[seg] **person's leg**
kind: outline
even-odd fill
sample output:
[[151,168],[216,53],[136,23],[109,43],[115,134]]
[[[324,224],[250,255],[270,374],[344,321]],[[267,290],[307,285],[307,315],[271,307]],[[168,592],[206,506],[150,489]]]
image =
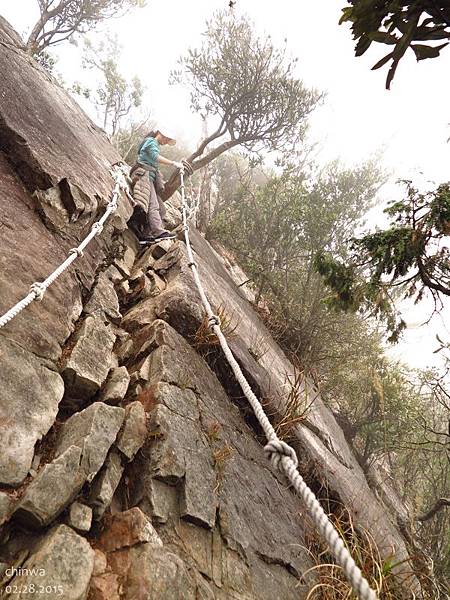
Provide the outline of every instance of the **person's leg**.
[[150,196],[147,217],[149,232],[150,235],[155,236],[159,235],[165,231],[160,213],[160,209],[159,200],[156,193],[155,187],[153,182],[150,182]]
[[164,222],[166,215],[167,212],[164,201],[163,201],[159,195],[157,196],[159,207],[159,211],[162,221]]
[[159,170],[158,170],[156,174],[155,181],[155,188],[158,199],[159,206],[159,210],[161,218],[164,221],[166,214],[166,210],[165,205],[161,198],[161,196],[164,191],[165,187],[165,183]]

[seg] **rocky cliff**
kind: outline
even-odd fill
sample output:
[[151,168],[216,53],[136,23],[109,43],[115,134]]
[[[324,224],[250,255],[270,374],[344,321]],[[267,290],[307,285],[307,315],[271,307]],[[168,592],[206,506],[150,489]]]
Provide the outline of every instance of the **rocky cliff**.
[[[133,209],[123,193],[118,210],[86,251],[45,294],[0,331],[0,358],[2,381],[0,392],[0,572],[3,598],[21,597],[33,590],[41,597],[75,600],[204,599],[304,599],[316,580],[314,572],[304,575],[315,564],[309,546],[316,533],[299,499],[266,460],[260,430],[216,344],[205,334],[202,308],[191,275],[183,241],[165,242],[140,254],[136,238],[126,226]],[[54,80],[20,49],[20,39],[4,20],[0,20],[0,314],[27,294],[31,283],[44,279],[79,242],[104,209],[114,184],[108,169],[120,158],[102,130],[97,128]],[[384,557],[404,562],[409,556],[395,518],[370,487],[335,420],[310,383],[303,381],[301,393],[314,401],[304,420],[290,432],[304,476],[330,509],[344,504],[357,527],[369,531]],[[284,414],[293,368],[252,308],[227,263],[195,230],[191,232],[196,259],[209,298],[233,323],[228,342],[247,377],[272,416]],[[169,212],[172,228],[180,222],[176,196]],[[412,586],[405,578],[404,590]]]

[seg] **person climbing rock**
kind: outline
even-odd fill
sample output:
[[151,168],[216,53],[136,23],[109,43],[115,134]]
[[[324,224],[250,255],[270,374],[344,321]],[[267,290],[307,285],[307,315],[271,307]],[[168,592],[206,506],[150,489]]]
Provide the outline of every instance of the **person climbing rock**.
[[[138,150],[138,160],[129,173],[134,185],[143,173],[142,170],[147,171],[149,175],[150,185],[150,190],[144,223],[139,228],[137,232],[140,239],[141,244],[151,243],[157,241],[167,239],[173,239],[177,236],[166,230],[163,225],[163,220],[166,213],[165,207],[160,195],[164,188],[164,182],[158,167],[159,164],[171,165],[179,169],[183,168],[183,163],[171,160],[164,157],[160,154],[160,146],[165,145],[176,145],[176,140],[159,130],[148,132]],[[138,201],[137,206],[144,208]]]

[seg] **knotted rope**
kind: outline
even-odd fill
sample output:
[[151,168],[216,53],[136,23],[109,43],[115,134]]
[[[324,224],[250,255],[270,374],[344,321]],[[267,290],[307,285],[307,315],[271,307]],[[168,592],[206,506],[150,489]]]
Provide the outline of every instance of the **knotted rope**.
[[377,600],[377,595],[371,588],[345,546],[343,541],[331,522],[314,494],[304,481],[297,469],[298,465],[298,459],[294,449],[285,442],[279,439],[260,403],[251,388],[234,356],[220,327],[220,318],[214,313],[204,290],[199,276],[197,264],[194,260],[189,234],[188,217],[189,207],[186,201],[184,185],[184,169],[180,171],[181,182],[182,214],[184,235],[188,258],[188,264],[192,271],[194,280],[208,319],[209,326],[215,333],[227,360],[243,392],[250,404],[265,434],[268,441],[264,449],[266,455],[274,467],[283,473],[288,479],[307,507],[317,528],[330,547],[337,563],[341,566],[346,577],[355,592],[361,600]]
[[102,217],[97,222],[92,225],[90,232],[77,247],[69,250],[67,259],[58,267],[42,282],[34,282],[31,286],[28,295],[25,297],[0,317],[0,329],[4,326],[34,301],[42,301],[45,293],[48,288],[75,260],[83,255],[83,251],[93,238],[101,232],[106,221],[111,214],[116,211],[120,194],[120,190],[128,191],[128,184],[126,180],[126,173],[121,164],[114,166],[110,172],[115,182],[111,198]]

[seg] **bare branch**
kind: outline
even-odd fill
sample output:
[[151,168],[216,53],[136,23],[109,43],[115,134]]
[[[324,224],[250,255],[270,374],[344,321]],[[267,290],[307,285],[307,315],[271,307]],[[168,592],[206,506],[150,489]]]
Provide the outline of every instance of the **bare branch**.
[[436,502],[432,508],[424,514],[417,517],[417,521],[424,522],[430,520],[436,513],[446,507],[450,506],[450,498],[439,498]]

